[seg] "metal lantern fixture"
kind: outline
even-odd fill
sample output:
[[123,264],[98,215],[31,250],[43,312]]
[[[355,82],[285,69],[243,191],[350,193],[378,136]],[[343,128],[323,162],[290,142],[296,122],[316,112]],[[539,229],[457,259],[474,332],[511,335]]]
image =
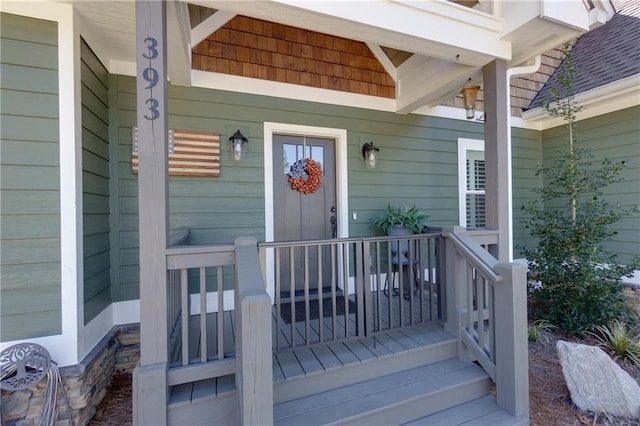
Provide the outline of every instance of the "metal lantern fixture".
[[463,96],[467,119],[473,119],[475,116],[475,109],[477,97],[478,90],[480,89],[480,85],[474,85],[470,78],[466,85],[462,88],[461,92]]
[[378,153],[380,150],[379,148],[374,146],[373,141],[365,143],[362,148],[362,153],[365,160],[366,166],[369,169],[374,169],[376,165],[377,161]]
[[232,143],[233,155],[233,159],[238,162],[244,158],[244,154],[246,150],[246,145],[248,141],[246,137],[243,136],[239,129],[228,139]]

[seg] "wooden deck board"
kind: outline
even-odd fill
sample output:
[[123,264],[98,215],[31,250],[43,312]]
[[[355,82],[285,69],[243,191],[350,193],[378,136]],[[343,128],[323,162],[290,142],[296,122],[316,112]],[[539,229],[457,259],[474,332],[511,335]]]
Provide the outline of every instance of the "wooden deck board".
[[340,361],[335,355],[329,348],[328,346],[323,344],[319,345],[313,346],[310,349],[314,354],[322,365],[325,371],[328,371],[337,368],[341,367],[343,365]]
[[[334,341],[333,317],[324,317],[322,321],[318,319],[310,320],[308,330],[312,344],[304,345],[304,335],[307,329],[304,320],[293,325],[278,321],[281,327],[278,331],[275,324],[276,310],[274,306],[272,330],[274,334],[273,342],[276,342],[276,333],[280,334],[280,344],[284,349],[273,353],[273,380],[277,382],[307,375],[338,369],[348,365],[391,356],[395,353],[410,351],[440,341],[453,338],[445,332],[439,324],[426,323],[403,328],[379,331],[372,337],[358,339],[354,337],[347,339]],[[235,380],[233,375],[173,387],[172,402],[178,397],[181,401],[207,394],[219,394],[235,389]],[[225,358],[234,356],[235,348],[234,330],[235,312],[225,310],[223,337]],[[207,354],[209,359],[217,358],[217,313],[208,313],[207,318]],[[200,359],[200,323],[199,315],[192,315],[190,319],[191,327],[189,341],[190,350],[189,355],[190,359]],[[338,315],[335,320],[336,327],[335,333],[338,338],[343,338],[346,323],[350,333],[356,333],[356,315],[352,313],[346,319],[344,315]],[[395,307],[397,316],[400,301],[400,297],[392,297],[390,305]],[[297,347],[289,349],[292,329]],[[389,308],[389,298],[383,297],[380,304]],[[320,330],[322,326],[325,342],[320,342]],[[407,320],[409,309],[404,309]],[[387,313],[387,309],[383,309],[383,318]],[[181,362],[180,353],[177,361]],[[402,301],[408,305],[410,301]]]
[[322,365],[318,359],[309,347],[303,347],[301,348],[297,348],[293,351],[300,365],[306,374],[308,374],[319,371],[325,371]]

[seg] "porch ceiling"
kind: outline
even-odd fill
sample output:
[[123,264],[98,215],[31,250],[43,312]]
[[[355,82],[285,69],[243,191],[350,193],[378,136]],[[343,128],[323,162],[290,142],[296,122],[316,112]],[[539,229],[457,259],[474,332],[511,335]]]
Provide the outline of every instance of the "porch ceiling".
[[[525,10],[530,19],[521,20],[520,26],[505,28],[504,19],[476,9],[486,9],[491,2],[477,2],[475,9],[443,0],[432,1],[394,0],[361,2],[273,0],[263,1],[193,0],[193,4],[217,10],[206,24],[191,28],[187,3],[171,1],[167,8],[168,58],[169,77],[174,85],[191,85],[191,48],[236,15],[241,15],[365,42],[396,83],[396,112],[409,113],[425,105],[432,106],[456,96],[469,77],[479,82],[482,67],[496,59],[506,60],[509,65],[517,65],[587,30],[581,22],[561,22],[557,19],[543,19],[540,10]],[[82,34],[111,72],[135,72],[135,7],[133,1],[80,1],[60,0],[74,5],[80,16]],[[412,57],[396,67],[382,48],[413,53]],[[579,0],[574,0],[577,11],[583,22],[589,14]],[[544,31],[531,31],[537,22]],[[506,9],[507,17],[515,12],[511,9]]]

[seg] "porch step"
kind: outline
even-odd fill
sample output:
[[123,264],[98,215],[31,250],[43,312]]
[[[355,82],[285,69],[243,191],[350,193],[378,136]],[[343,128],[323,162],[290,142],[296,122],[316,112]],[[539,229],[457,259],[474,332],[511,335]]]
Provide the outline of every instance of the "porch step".
[[493,396],[486,396],[427,416],[426,416],[404,424],[403,426],[466,426],[525,426],[529,424],[528,416],[514,417],[499,406]]
[[404,328],[400,331],[392,331],[380,334],[375,338],[336,342],[309,348],[304,347],[275,354],[274,369],[279,365],[289,375],[274,377],[274,403],[276,404],[354,384],[385,374],[389,374],[435,363],[456,357],[457,353],[457,338],[443,331],[441,327],[430,324],[423,324]]
[[472,363],[454,358],[432,364],[413,368],[374,378],[331,390],[277,404],[274,408],[274,425],[290,425],[359,424],[365,425],[378,424],[400,424],[422,418],[431,414],[489,395],[489,378],[481,368]]

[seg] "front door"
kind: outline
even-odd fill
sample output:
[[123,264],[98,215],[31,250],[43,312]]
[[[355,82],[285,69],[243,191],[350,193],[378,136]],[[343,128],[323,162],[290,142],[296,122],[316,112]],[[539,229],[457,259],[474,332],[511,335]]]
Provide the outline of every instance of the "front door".
[[[274,232],[275,241],[308,240],[336,238],[337,234],[335,153],[335,141],[332,139],[291,135],[283,135],[273,134]],[[291,167],[295,162],[307,158],[314,159],[322,168],[321,185],[315,192],[306,194],[292,188],[289,182]],[[295,252],[295,286],[296,292],[304,289],[305,275],[309,277],[309,288],[318,289],[317,274],[317,255],[311,250],[306,263],[303,258],[303,250]],[[290,268],[284,262],[281,266],[282,289],[289,289]],[[309,265],[306,275],[303,268],[305,264]]]

